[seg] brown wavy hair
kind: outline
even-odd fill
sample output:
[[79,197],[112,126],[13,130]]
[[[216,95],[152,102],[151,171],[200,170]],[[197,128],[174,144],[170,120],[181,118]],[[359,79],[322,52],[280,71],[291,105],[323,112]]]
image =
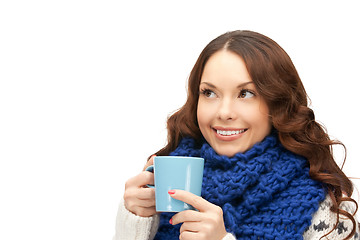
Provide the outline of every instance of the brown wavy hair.
[[285,148],[308,159],[310,167],[310,178],[322,182],[331,198],[333,203],[331,210],[337,214],[337,222],[332,231],[336,228],[339,221],[339,214],[344,215],[352,221],[354,227],[351,232],[345,239],[351,238],[355,233],[356,223],[352,214],[339,208],[341,202],[346,201],[354,202],[357,210],[357,204],[351,197],[353,190],[352,183],[335,162],[332,149],[333,145],[340,145],[344,147],[346,157],[346,148],[341,142],[330,139],[324,127],[316,121],[313,110],[308,107],[308,97],[296,69],[287,53],[273,40],[261,34],[250,31],[234,31],[223,34],[210,42],[201,53],[189,76],[187,100],[183,107],[169,117],[167,122],[168,136],[168,142],[166,146],[154,154],[159,155],[166,155],[175,150],[182,138],[188,136],[200,141],[202,137],[197,120],[197,106],[199,95],[199,87],[204,67],[208,59],[217,51],[224,50],[234,52],[244,60],[248,71],[259,93],[265,100],[269,109],[272,126],[277,130],[280,141]]

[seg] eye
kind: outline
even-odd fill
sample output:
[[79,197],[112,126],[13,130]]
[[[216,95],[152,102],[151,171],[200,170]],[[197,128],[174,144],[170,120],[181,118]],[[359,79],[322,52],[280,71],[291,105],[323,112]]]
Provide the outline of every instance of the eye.
[[216,95],[212,90],[208,89],[203,89],[205,90],[201,90],[201,94],[208,98],[212,98],[216,97]]
[[255,96],[255,94],[251,91],[247,89],[242,89],[244,90],[241,90],[239,94],[239,98],[245,98],[243,99],[247,98],[250,98]]

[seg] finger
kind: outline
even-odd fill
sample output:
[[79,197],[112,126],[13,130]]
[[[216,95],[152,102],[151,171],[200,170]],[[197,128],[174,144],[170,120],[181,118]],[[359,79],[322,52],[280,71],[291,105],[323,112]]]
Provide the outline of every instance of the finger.
[[199,234],[196,232],[185,231],[181,233],[179,237],[180,240],[189,240],[198,239],[197,235]]
[[148,167],[154,164],[153,160],[154,162],[154,157],[156,157],[156,155],[152,155],[145,165],[143,169],[143,171],[145,171],[147,167]]
[[132,207],[139,206],[148,207],[155,206],[155,197],[152,198],[140,199],[138,196],[139,191],[137,190],[130,189],[125,192],[123,197],[125,202],[126,203]]
[[201,228],[201,223],[199,222],[184,222],[181,227],[180,229],[180,233],[184,232],[185,231],[195,232],[199,232]]
[[181,212],[180,212],[176,214],[172,217],[172,224],[175,225],[184,222],[200,222],[202,219],[202,213],[192,210],[186,210]]
[[[148,201],[136,199],[132,199],[128,200],[124,198],[124,202],[125,208],[137,215],[141,216],[146,215],[150,214],[149,213],[156,212],[155,207],[155,201]],[[151,214],[153,215],[155,213]]]
[[154,184],[154,174],[150,172],[146,171],[144,171],[142,172],[136,176],[130,179],[126,182],[125,188],[136,187],[141,187],[147,185],[147,184],[152,185]]
[[155,201],[150,200],[150,201],[136,199],[131,201],[126,201],[124,202],[125,206],[128,210],[135,211],[134,209],[143,208],[155,208]]
[[170,192],[174,194],[170,194],[172,198],[182,201],[191,205],[195,208],[202,212],[207,211],[205,210],[210,209],[213,204],[212,204],[201,197],[186,191],[182,190],[173,190],[169,191]]
[[155,199],[155,189],[153,188],[140,188],[136,193],[137,198],[142,199],[140,200]]
[[156,210],[155,207],[143,208],[144,207],[139,207],[135,209],[134,209],[133,213],[138,216],[144,217],[148,217],[152,216],[156,214]]
[[134,203],[135,206],[137,201],[148,201],[155,202],[155,190],[151,188],[129,188],[131,189],[127,189],[124,193],[124,199],[125,201]]
[[137,202],[136,200],[138,206],[141,207],[146,208],[150,208],[155,207],[156,203],[155,199],[143,200],[138,199]]

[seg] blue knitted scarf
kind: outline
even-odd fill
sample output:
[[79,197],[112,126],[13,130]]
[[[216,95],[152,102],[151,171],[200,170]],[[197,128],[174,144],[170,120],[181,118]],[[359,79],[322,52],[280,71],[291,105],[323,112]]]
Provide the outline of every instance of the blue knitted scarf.
[[[227,231],[235,235],[237,239],[303,239],[302,235],[311,223],[313,213],[317,211],[320,202],[324,200],[326,193],[322,185],[309,177],[308,163],[306,159],[287,150],[281,145],[275,134],[271,134],[260,143],[254,145],[251,149],[244,153],[239,153],[232,157],[219,156],[206,141],[201,145],[196,144],[195,140],[188,138],[184,138],[175,151],[170,155],[179,156],[199,156],[205,158],[204,176],[202,190],[202,197],[208,201],[219,206],[223,209],[225,226]],[[179,231],[181,224],[174,226],[170,225],[169,220],[175,213],[160,213],[160,225],[155,239],[168,240],[179,239]]]

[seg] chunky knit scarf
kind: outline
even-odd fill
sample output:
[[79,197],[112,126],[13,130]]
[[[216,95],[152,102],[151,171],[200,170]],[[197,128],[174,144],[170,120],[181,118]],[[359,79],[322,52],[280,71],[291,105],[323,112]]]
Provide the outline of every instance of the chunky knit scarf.
[[[318,209],[319,203],[325,199],[325,191],[322,185],[309,177],[309,170],[307,160],[285,149],[280,143],[275,134],[271,134],[260,143],[254,145],[251,149],[244,153],[239,153],[232,157],[220,156],[205,142],[199,146],[192,138],[184,138],[175,151],[170,155],[181,156],[199,156],[205,158],[204,176],[202,190],[202,197],[208,201],[219,206],[223,209],[225,226],[227,231],[235,235],[237,239],[302,239],[303,232],[311,225],[312,215]],[[169,225],[169,220],[175,213],[161,213],[160,220],[160,225],[155,239],[168,240],[179,239],[180,224],[176,226]]]

